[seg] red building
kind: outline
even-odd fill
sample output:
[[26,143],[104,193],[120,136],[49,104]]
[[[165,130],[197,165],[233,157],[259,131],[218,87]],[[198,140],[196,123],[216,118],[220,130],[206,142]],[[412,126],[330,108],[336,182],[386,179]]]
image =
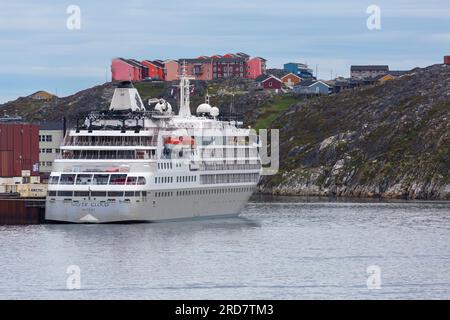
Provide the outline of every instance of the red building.
[[247,72],[246,77],[251,79],[255,79],[266,72],[266,59],[259,57],[255,57],[250,59],[247,62]]
[[14,177],[39,176],[39,125],[23,123],[0,123],[0,177]]
[[146,67],[143,69],[143,65],[136,61],[129,59],[120,58],[116,58],[112,60],[111,68],[112,76],[112,81],[141,81],[145,78],[146,74]]
[[144,60],[140,63],[148,68],[148,77],[155,80],[164,80],[164,62],[157,60],[152,61],[148,60]]
[[229,54],[221,58],[216,59],[212,58],[212,78],[215,79],[220,78],[224,78],[237,77],[244,78],[246,73],[246,59],[241,57],[228,57],[231,55]]
[[450,65],[450,56],[445,56],[444,59],[444,64],[446,65]]
[[266,80],[261,81],[261,86],[262,84],[263,89],[270,90],[276,90],[281,89],[283,83],[282,80],[272,75],[271,75],[265,79]]

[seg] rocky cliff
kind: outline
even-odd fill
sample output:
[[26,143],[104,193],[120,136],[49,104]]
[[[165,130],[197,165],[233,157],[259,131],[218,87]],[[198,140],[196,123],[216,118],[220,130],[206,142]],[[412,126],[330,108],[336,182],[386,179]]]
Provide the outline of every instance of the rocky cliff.
[[296,103],[274,120],[271,127],[280,129],[280,151],[281,167],[278,175],[265,177],[261,182],[259,189],[264,193],[287,195],[306,195],[427,199],[444,199],[450,197],[450,66],[436,65],[425,69],[416,69],[412,74],[381,85]]

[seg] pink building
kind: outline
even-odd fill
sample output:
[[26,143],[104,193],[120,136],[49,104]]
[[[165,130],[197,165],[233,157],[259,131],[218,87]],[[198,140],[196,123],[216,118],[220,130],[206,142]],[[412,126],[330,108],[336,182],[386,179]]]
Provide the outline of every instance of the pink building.
[[255,57],[250,59],[247,61],[247,75],[246,77],[251,79],[255,79],[259,76],[265,73],[266,69],[266,60],[263,58],[259,57]]
[[132,61],[122,58],[114,58],[111,65],[112,79],[114,81],[142,81],[143,77],[143,72],[142,67],[138,64]]
[[176,80],[178,79],[179,71],[179,63],[175,60],[167,60],[165,61],[164,62],[164,69],[165,67],[164,73],[164,77],[165,81],[171,81]]
[[195,78],[195,80],[204,80],[204,81],[213,79],[213,62],[211,58],[203,57],[199,59],[180,59],[179,62],[181,68],[185,62],[186,66],[186,70],[187,74]]

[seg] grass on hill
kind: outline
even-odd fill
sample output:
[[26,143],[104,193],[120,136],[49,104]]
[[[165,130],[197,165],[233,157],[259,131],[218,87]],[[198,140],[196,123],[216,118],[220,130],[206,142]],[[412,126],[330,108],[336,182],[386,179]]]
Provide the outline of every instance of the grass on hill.
[[138,91],[140,95],[142,100],[145,100],[151,98],[159,98],[162,94],[163,93],[165,88],[165,84],[162,82],[156,82],[158,83],[150,82],[138,82],[140,83],[135,83],[134,86]]
[[273,97],[273,101],[267,103],[262,107],[262,111],[260,116],[254,125],[254,129],[262,129],[269,128],[272,123],[279,115],[286,110],[295,103],[299,102],[302,98],[283,95]]

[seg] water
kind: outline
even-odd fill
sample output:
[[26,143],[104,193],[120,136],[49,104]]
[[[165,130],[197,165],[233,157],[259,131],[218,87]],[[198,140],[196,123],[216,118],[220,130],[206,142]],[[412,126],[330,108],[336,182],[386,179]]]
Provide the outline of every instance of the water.
[[[309,201],[297,198],[258,198],[248,204],[239,218],[169,223],[122,225],[47,225],[16,227],[0,226],[0,299],[68,299],[305,299],[399,299],[450,298],[450,202],[395,202],[391,203],[371,202],[331,202]],[[68,290],[66,286],[68,265],[78,265],[81,270],[81,290]],[[367,266],[380,266],[381,289],[369,290],[367,286]]]

